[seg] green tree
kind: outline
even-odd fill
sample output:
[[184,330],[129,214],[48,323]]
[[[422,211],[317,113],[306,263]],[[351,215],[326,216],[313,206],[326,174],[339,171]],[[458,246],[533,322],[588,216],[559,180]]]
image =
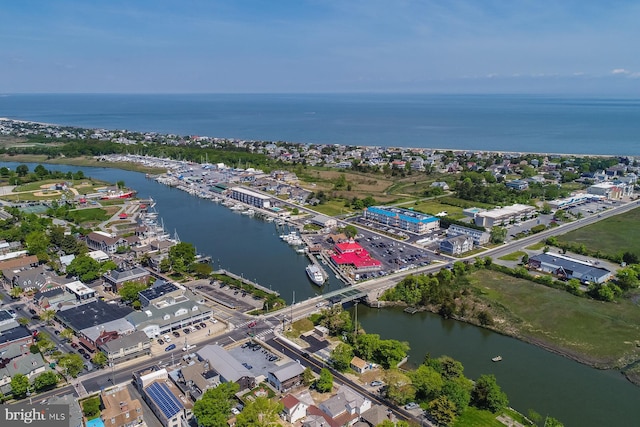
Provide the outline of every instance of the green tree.
[[353,350],[351,346],[345,343],[339,343],[333,351],[332,350],[331,356],[332,364],[335,369],[341,372],[347,371],[350,367],[350,363],[354,356]]
[[100,263],[87,255],[79,255],[73,259],[71,263],[67,267],[66,271],[68,275],[77,276],[82,282],[90,282],[96,279],[100,276]]
[[34,380],[33,385],[36,391],[40,391],[45,390],[51,388],[57,384],[59,380],[58,374],[53,371],[47,371],[37,376]]
[[88,418],[94,417],[100,413],[100,398],[96,396],[88,399],[83,402],[82,405],[83,414]]
[[73,353],[68,354],[62,354],[57,362],[58,364],[64,371],[65,376],[70,376],[74,378],[84,369],[84,362],[82,358],[79,354]]
[[227,420],[230,414],[235,393],[239,392],[239,384],[227,382],[221,384],[215,388],[209,389],[202,395],[201,399],[197,400],[193,407],[193,413],[197,420],[198,426],[205,427],[221,427],[227,425]]
[[210,276],[213,270],[210,264],[204,263],[196,263],[193,268],[193,273],[199,278],[204,279]]
[[29,169],[27,165],[23,164],[20,165],[16,167],[16,172],[19,177],[23,177],[27,175],[29,171]]
[[454,403],[446,396],[440,396],[433,400],[429,404],[429,412],[431,415],[437,422],[439,426],[448,426],[452,425],[456,418],[456,407]]
[[376,353],[376,361],[382,365],[386,369],[397,367],[397,364],[405,358],[409,349],[408,343],[395,340],[381,340],[380,345]]
[[505,408],[509,403],[506,394],[501,389],[497,383],[494,375],[482,375],[477,380],[471,394],[472,404],[480,409],[485,409],[495,413]]
[[349,238],[354,238],[358,233],[358,231],[356,227],[352,225],[346,225],[348,226],[344,227],[344,231],[345,235]]
[[76,255],[79,254],[83,246],[71,235],[65,235],[62,240],[60,245],[60,249],[67,255],[72,254]]
[[12,299],[19,299],[23,292],[23,290],[22,288],[18,286],[15,286],[10,289],[9,293]]
[[306,367],[304,371],[303,372],[303,383],[306,387],[310,385],[314,382],[315,378],[313,372],[310,367]]
[[257,397],[255,400],[247,404],[242,412],[236,417],[236,426],[241,427],[266,427],[274,425],[279,425],[279,415],[283,408],[283,404],[278,401],[274,401],[265,397]]
[[318,392],[323,393],[330,392],[333,387],[333,376],[329,370],[323,367],[320,372],[319,378],[315,381],[315,387]]
[[507,229],[504,227],[496,227],[498,226],[491,228],[490,238],[491,242],[495,244],[503,243],[505,241],[507,234]]
[[51,309],[46,309],[48,310],[44,310],[40,315],[41,319],[49,324],[50,324],[56,314],[56,311]]
[[118,291],[118,293],[122,298],[123,301],[130,302],[139,301],[139,292],[140,292],[148,288],[147,284],[135,282],[125,282],[122,286]]
[[363,359],[367,361],[373,360],[374,356],[380,345],[380,336],[377,334],[361,334],[356,337],[356,343],[355,345],[357,354]]
[[29,384],[29,380],[27,376],[23,374],[17,373],[11,379],[11,389],[13,397],[17,399],[24,398],[26,395]]
[[160,272],[165,273],[170,271],[171,267],[171,262],[168,257],[162,259],[159,265]]
[[623,289],[629,289],[633,287],[637,287],[639,282],[638,274],[636,270],[630,267],[619,269],[616,275],[616,280],[619,286]]
[[422,400],[432,400],[440,394],[444,383],[444,381],[440,373],[431,367],[424,365],[421,365],[415,370],[409,373],[409,376],[416,391],[417,397]]
[[396,369],[389,369],[385,375],[385,383],[387,384],[386,391],[386,396],[394,402],[400,405],[407,403],[415,399],[416,391],[409,377]]
[[36,342],[39,349],[41,353],[47,353],[55,348],[55,343],[51,339],[50,335],[45,332],[40,332],[36,337]]
[[34,231],[25,236],[25,244],[27,248],[28,253],[32,255],[36,255],[40,256],[46,253],[50,243],[49,237],[47,235],[44,231]]
[[547,417],[545,420],[544,427],[564,427],[564,424],[562,423],[558,420],[552,417]]
[[74,335],[74,331],[73,330],[69,328],[66,328],[60,332],[60,337],[64,339],[70,340],[72,339]]
[[465,411],[469,404],[471,399],[471,391],[473,388],[473,382],[465,377],[462,376],[457,378],[446,381],[442,389],[442,395],[447,397],[452,402],[455,404],[457,414],[460,415]]
[[107,356],[102,352],[98,351],[92,358],[91,360],[93,364],[99,367],[103,367],[107,364],[108,360]]
[[196,255],[195,248],[191,243],[182,242],[170,248],[169,253],[169,259],[173,270],[179,273],[183,273],[187,270],[190,270],[195,260]]

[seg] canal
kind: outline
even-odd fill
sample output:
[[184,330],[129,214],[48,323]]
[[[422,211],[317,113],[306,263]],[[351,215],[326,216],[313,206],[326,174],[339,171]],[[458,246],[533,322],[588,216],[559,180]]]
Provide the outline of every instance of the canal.
[[[411,347],[409,363],[417,366],[427,353],[434,357],[446,354],[463,362],[466,376],[473,378],[485,373],[493,374],[510,398],[511,406],[525,413],[531,408],[543,415],[555,416],[569,426],[636,426],[640,417],[640,388],[629,383],[619,372],[597,370],[543,350],[537,347],[464,323],[444,319],[430,313],[405,314],[401,309],[371,309],[358,305],[358,320],[368,332],[408,342]],[[111,182],[122,180],[129,186],[137,190],[140,198],[152,197],[168,232],[177,231],[181,240],[193,243],[199,252],[211,255],[216,268],[220,266],[280,292],[290,302],[295,291],[296,302],[343,285],[332,275],[328,285],[320,289],[309,282],[305,274],[307,259],[280,240],[275,225],[235,213],[223,206],[193,197],[179,190],[169,188],[145,177],[144,174],[105,168],[94,168],[57,165],[45,165],[50,169],[66,171],[82,170],[87,176]],[[497,363],[491,362],[491,357],[501,355],[504,361]],[[0,164],[15,169],[18,163],[5,163]],[[37,165],[28,163],[30,171]]]

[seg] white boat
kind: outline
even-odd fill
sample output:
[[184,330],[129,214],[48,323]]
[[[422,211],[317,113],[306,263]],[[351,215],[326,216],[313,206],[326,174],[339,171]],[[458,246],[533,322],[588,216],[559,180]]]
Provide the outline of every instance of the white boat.
[[307,274],[312,281],[314,283],[319,286],[323,285],[325,281],[324,274],[323,276],[322,272],[319,267],[314,264],[309,264],[305,269]]
[[496,356],[495,358],[494,356],[491,360],[494,362],[498,362],[502,361],[502,356]]

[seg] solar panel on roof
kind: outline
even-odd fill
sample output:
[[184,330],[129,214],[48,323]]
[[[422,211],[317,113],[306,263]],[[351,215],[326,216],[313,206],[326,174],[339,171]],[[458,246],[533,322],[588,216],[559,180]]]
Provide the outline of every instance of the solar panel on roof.
[[171,392],[166,384],[157,382],[152,384],[146,389],[147,393],[168,419],[172,417],[183,409],[183,406],[179,400]]

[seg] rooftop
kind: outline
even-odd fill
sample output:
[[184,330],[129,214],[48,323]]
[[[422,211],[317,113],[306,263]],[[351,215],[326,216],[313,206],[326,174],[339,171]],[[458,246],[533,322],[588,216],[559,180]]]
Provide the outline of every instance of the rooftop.
[[90,327],[99,325],[123,318],[134,311],[128,307],[120,307],[114,304],[108,304],[100,300],[96,300],[88,303],[77,306],[64,310],[58,312],[56,316],[77,331],[89,328]]

